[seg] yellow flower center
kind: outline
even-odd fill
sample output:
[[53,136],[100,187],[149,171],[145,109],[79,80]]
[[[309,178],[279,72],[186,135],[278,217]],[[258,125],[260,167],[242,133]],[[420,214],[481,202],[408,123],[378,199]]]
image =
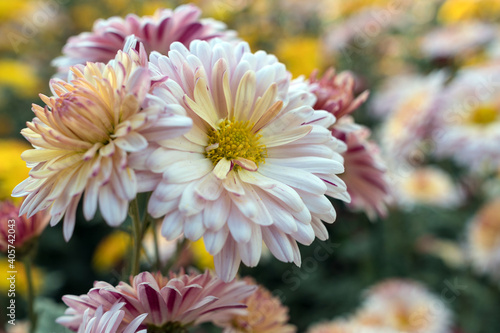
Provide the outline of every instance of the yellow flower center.
[[474,110],[471,114],[469,120],[471,123],[479,125],[487,125],[497,121],[499,114],[497,110],[497,109],[490,105],[483,105]]
[[[225,119],[219,124],[218,129],[211,128],[208,133],[208,144],[206,148],[206,157],[210,159],[215,166],[220,160],[224,158],[229,161],[235,160],[241,158],[253,161],[257,166],[260,162],[264,163],[264,158],[267,156],[266,147],[258,142],[262,135],[252,132],[253,124],[250,124],[249,121],[238,121]],[[235,169],[239,166],[235,164]]]

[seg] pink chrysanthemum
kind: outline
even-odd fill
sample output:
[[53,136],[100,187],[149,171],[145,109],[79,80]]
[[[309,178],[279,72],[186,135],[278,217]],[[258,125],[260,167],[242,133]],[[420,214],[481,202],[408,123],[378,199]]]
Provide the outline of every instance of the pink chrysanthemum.
[[19,216],[19,209],[16,205],[9,201],[2,201],[0,204],[0,252],[7,253],[10,244],[15,247],[17,255],[21,255],[31,249],[31,240],[39,236],[48,224],[50,217],[43,212],[36,214],[29,218],[25,216]]
[[[216,324],[224,328],[224,333],[245,333],[249,332],[270,333],[292,333],[296,332],[296,327],[292,325],[288,324],[288,308],[283,305],[278,298],[273,296],[268,290],[260,285],[257,290],[243,301],[247,306],[244,313],[237,313],[235,310],[234,314],[220,320]],[[255,281],[249,278],[244,279],[250,284],[255,284]]]
[[55,79],[50,82],[54,97],[40,96],[47,105],[45,108],[34,104],[33,109],[36,116],[21,132],[34,148],[23,153],[22,157],[31,168],[30,177],[14,188],[13,196],[27,196],[21,208],[21,214],[27,213],[29,217],[39,211],[49,209],[52,217],[50,223],[55,226],[64,216],[64,236],[66,240],[70,238],[74,228],[77,205],[84,193],[83,210],[86,219],[91,219],[95,214],[98,201],[103,218],[112,226],[120,225],[127,216],[128,204],[146,184],[137,180],[139,176],[129,165],[129,154],[146,148],[150,140],[170,139],[188,131],[192,123],[182,110],[169,109],[163,101],[148,93],[152,81],[146,67],[146,56],[142,47],[140,52],[135,51],[135,41],[131,38],[125,52],[119,51],[115,59],[106,64],[88,62],[86,66],[73,66],[70,82]]
[[195,39],[208,40],[216,37],[228,39],[232,39],[236,34],[232,31],[227,31],[224,23],[211,19],[200,19],[201,10],[193,5],[181,5],[174,10],[168,9],[160,9],[152,16],[139,17],[134,14],[129,14],[125,19],[118,17],[112,17],[106,20],[96,20],[92,32],[85,32],[70,38],[63,49],[63,56],[54,60],[53,65],[58,67],[59,73],[66,73],[71,65],[84,64],[88,61],[105,63],[114,58],[117,51],[122,49],[128,36],[135,35],[144,46],[148,54],[154,50],[164,54],[168,52],[172,43],[177,41],[187,46]]
[[385,168],[380,157],[378,146],[373,142],[367,140],[371,133],[367,128],[354,123],[354,120],[350,114],[360,106],[368,97],[368,90],[362,93],[356,98],[354,93],[355,83],[352,73],[344,72],[337,75],[332,67],[319,80],[316,71],[310,76],[310,88],[317,98],[314,108],[318,110],[327,110],[337,118],[337,122],[331,126],[332,135],[346,143],[347,149],[343,154],[346,171],[339,177],[346,182],[348,192],[352,200],[349,206],[358,210],[364,210],[369,217],[373,219],[378,215],[384,217],[387,213],[386,203],[390,200],[389,188],[386,177]]
[[163,175],[163,180],[155,190],[149,202],[148,212],[155,218],[164,217],[162,233],[167,239],[174,239],[182,233],[189,239],[196,240],[202,237],[209,253],[213,255],[217,274],[225,281],[233,280],[241,261],[248,266],[256,266],[261,256],[262,240],[278,260],[300,264],[301,260],[297,241],[308,246],[317,237],[323,240],[329,236],[322,220],[331,224],[336,218],[335,211],[325,194],[335,198],[348,198],[344,183],[336,174],[344,172],[343,159],[339,153],[346,146],[333,137],[327,128],[335,119],[329,112],[312,110],[315,98],[301,82],[290,86],[290,75],[276,58],[262,51],[252,54],[246,42],[236,45],[216,40],[212,42],[194,41],[189,50],[179,43],[174,43],[167,57],[153,52],[150,60],[156,66],[155,73],[160,76],[166,75],[170,78],[154,90],[155,94],[172,105],[188,112],[194,123],[192,131],[177,139],[164,141],[145,161],[143,167]]
[[146,313],[139,316],[127,325],[122,325],[122,322],[125,315],[125,310],[121,309],[126,303],[115,303],[106,313],[100,305],[95,312],[90,316],[91,310],[90,308],[86,310],[83,315],[82,322],[78,329],[77,333],[147,333],[147,329],[137,330],[147,315]]
[[391,279],[382,282],[371,288],[364,303],[353,319],[356,322],[366,326],[382,329],[391,329],[399,332],[418,333],[447,333],[451,331],[451,312],[443,301],[437,296],[431,293],[422,285],[413,281],[407,280]]
[[340,176],[345,182],[349,193],[351,197],[350,207],[356,210],[361,210],[365,212],[369,218],[373,220],[378,216],[384,217],[387,216],[387,204],[392,201],[391,189],[388,182],[385,165],[382,160],[378,146],[373,142],[368,140],[370,133],[369,129],[365,127],[361,127],[360,129],[348,132],[333,130],[336,137],[344,141],[347,145],[347,150],[342,154],[345,161],[346,171]]
[[226,313],[247,307],[241,302],[255,291],[255,287],[240,281],[235,280],[230,283],[225,283],[218,278],[212,276],[208,271],[203,274],[170,274],[170,278],[164,277],[160,274],[152,274],[148,272],[141,273],[132,279],[131,285],[121,282],[115,287],[105,282],[97,282],[87,295],[76,296],[68,295],[64,296],[63,300],[69,307],[66,311],[65,316],[58,318],[57,322],[75,331],[80,327],[86,311],[88,316],[94,316],[100,306],[106,312],[118,302],[126,303],[122,309],[125,313],[118,331],[120,332],[143,314],[148,314],[138,329],[147,329],[153,332],[175,328],[180,329],[206,322],[217,321],[218,316],[226,317]]

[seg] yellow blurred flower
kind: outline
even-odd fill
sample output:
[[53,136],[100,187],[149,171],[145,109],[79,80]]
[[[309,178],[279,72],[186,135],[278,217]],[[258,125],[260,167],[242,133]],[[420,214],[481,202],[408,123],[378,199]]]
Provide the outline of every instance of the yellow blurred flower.
[[213,256],[208,253],[206,249],[204,244],[203,239],[199,239],[199,240],[194,242],[190,242],[190,247],[195,265],[201,270],[206,269],[214,269],[214,265]]
[[33,67],[25,63],[11,59],[0,60],[0,92],[4,87],[10,88],[17,94],[23,97],[33,97],[39,91],[39,79],[35,70]]
[[[91,29],[93,25],[95,20],[99,18],[103,18],[103,14],[99,8],[95,4],[89,3],[84,3],[76,5],[71,8],[71,19],[76,29],[79,30],[86,31]],[[105,18],[108,15],[104,15]]]
[[438,14],[438,18],[441,22],[450,23],[471,19],[496,19],[500,13],[500,1],[496,0],[447,0],[441,7]]
[[[21,141],[15,140],[0,140],[0,164],[0,200],[12,197],[10,196],[14,187],[28,177],[29,170],[26,166],[26,162],[21,159],[21,153],[26,150],[31,148],[31,146]],[[20,202],[22,198],[14,198],[14,202]]]
[[[15,289],[16,295],[26,295],[27,291],[27,283],[26,274],[24,266],[22,262],[16,261],[14,263],[16,269],[12,269],[8,266],[11,264],[7,261],[7,258],[2,257],[0,261],[0,293],[6,296],[10,288],[10,282],[13,280],[8,280],[8,278],[15,274]],[[33,287],[36,294],[40,291],[43,285],[44,276],[42,272],[36,267],[32,267]],[[15,270],[16,273],[7,273]]]
[[391,5],[395,2],[392,0],[351,0],[347,1],[343,0],[334,0],[334,7],[336,11],[339,16],[344,16],[353,14],[362,10],[369,7],[375,7],[373,6],[382,7]]
[[285,64],[294,77],[301,75],[309,76],[310,73],[315,69],[322,67],[321,48],[318,38],[306,37],[291,37],[287,38],[284,38],[279,41],[276,47],[275,53],[279,60]]
[[132,244],[130,235],[124,231],[116,230],[101,240],[96,249],[92,261],[92,265],[95,270],[99,272],[104,272],[110,270],[118,265],[123,259]]
[[28,10],[31,6],[30,1],[24,1],[20,0],[16,1],[4,0],[0,0],[0,22],[3,22],[18,18],[22,13]]

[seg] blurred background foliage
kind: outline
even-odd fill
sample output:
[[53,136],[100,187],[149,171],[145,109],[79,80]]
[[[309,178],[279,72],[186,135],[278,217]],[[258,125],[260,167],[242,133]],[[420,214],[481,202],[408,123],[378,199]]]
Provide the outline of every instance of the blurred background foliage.
[[[455,332],[500,333],[500,292],[497,278],[476,273],[469,264],[466,246],[469,222],[485,202],[498,195],[499,172],[471,173],[449,160],[436,158],[424,148],[406,159],[395,161],[411,166],[438,165],[465,194],[460,204],[452,206],[432,205],[434,192],[419,187],[405,206],[394,202],[387,217],[371,221],[362,213],[351,211],[337,201],[333,202],[338,212],[338,222],[328,226],[331,238],[325,242],[316,241],[309,247],[302,246],[303,264],[302,270],[268,256],[255,268],[242,268],[241,275],[250,275],[280,297],[290,309],[290,321],[303,331],[312,323],[349,315],[358,307],[366,288],[386,278],[397,277],[409,278],[423,283],[453,310]],[[316,67],[322,72],[333,65],[338,71],[349,70],[356,74],[358,91],[371,90],[371,99],[354,114],[357,122],[373,128],[376,139],[380,139],[381,123],[388,120],[375,117],[370,110],[371,104],[386,80],[399,75],[427,75],[435,70],[445,69],[451,79],[461,68],[498,61],[500,0],[430,0],[426,1],[366,0],[270,0],[193,0],[194,4],[202,8],[204,17],[211,17],[223,21],[249,43],[253,50],[263,49],[278,56],[295,77],[310,74]],[[48,83],[55,71],[49,62],[59,55],[68,37],[91,29],[95,19],[131,13],[150,16],[157,8],[177,6],[185,1],[94,0],[86,1],[62,0],[0,0],[0,199],[8,198],[13,187],[27,176],[28,171],[19,154],[29,146],[18,133],[32,117],[31,103],[39,103],[38,93],[49,94]],[[80,217],[71,241],[65,244],[60,225],[46,229],[41,238],[36,264],[37,290],[46,298],[41,308],[57,307],[63,294],[85,294],[97,278],[116,284],[122,277],[118,274],[129,249],[129,226],[126,222],[119,232],[110,228],[97,216],[92,222],[85,222],[79,211]],[[434,31],[468,23],[480,22],[493,28],[495,34],[486,42],[480,42],[482,35],[473,35],[463,51],[443,57],[432,57],[422,51],[423,38]],[[213,264],[203,249],[203,244],[196,242],[181,255],[181,263],[202,269]],[[6,305],[4,269],[0,267],[1,307]],[[175,244],[166,244],[166,257],[175,251]],[[394,159],[389,150],[381,143],[385,158]],[[23,281],[19,280],[18,293],[23,295]],[[368,10],[375,10],[374,14],[367,21]],[[456,43],[464,42],[459,36]]]

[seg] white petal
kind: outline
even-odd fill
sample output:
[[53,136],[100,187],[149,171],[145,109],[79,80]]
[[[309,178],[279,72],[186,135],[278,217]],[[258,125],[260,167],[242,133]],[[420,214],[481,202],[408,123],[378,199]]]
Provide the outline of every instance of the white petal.
[[166,215],[162,222],[161,233],[166,239],[170,241],[175,239],[181,235],[183,230],[183,226],[184,218],[179,211],[174,211]]
[[203,237],[206,249],[211,255],[215,255],[219,253],[223,247],[229,234],[229,229],[226,227],[224,227],[214,232],[210,231],[206,231]]
[[217,164],[213,170],[213,172],[217,178],[221,180],[225,179],[232,168],[232,162],[227,160],[226,158],[222,158]]
[[220,252],[214,256],[214,260],[215,270],[218,276],[225,282],[229,282],[233,280],[237,274],[240,263],[240,257],[238,248],[232,238],[228,237],[225,244]]
[[186,217],[186,219],[184,225],[184,233],[185,237],[193,241],[195,241],[202,237],[205,231],[205,228],[203,224],[203,220],[202,213]]
[[238,247],[241,259],[243,263],[249,267],[253,267],[257,266],[261,256],[262,248],[262,235],[260,226],[253,224],[252,229],[252,236],[249,242],[245,243],[238,243]]
[[270,163],[265,163],[259,169],[259,173],[265,176],[279,181],[294,188],[316,194],[324,194],[328,188],[322,180],[311,173],[297,168],[291,168]]
[[213,166],[212,162],[208,159],[200,159],[202,160],[188,161],[180,161],[170,165],[165,171],[163,175],[164,179],[172,183],[182,183],[192,181],[200,178],[204,176],[213,170]]
[[247,218],[243,215],[237,207],[233,205],[230,212],[227,223],[232,236],[237,243],[245,243],[249,241],[252,236],[251,232],[252,230],[251,226],[252,222]]
[[143,136],[136,132],[131,132],[126,135],[127,136],[120,137],[114,140],[114,143],[120,148],[128,152],[134,152],[139,151],[146,148],[148,146],[148,142],[146,140]]
[[128,208],[128,201],[124,199],[119,198],[114,192],[110,184],[107,184],[99,189],[99,201],[100,211],[105,221],[111,226],[115,227],[123,223],[127,216]]
[[196,184],[195,188],[195,192],[200,196],[206,200],[214,201],[218,199],[223,190],[222,182],[216,178],[215,173],[210,173],[204,177]]
[[293,249],[291,243],[289,239],[285,234],[274,227],[270,226],[271,227],[262,227],[262,235],[264,242],[269,249],[276,258],[281,261],[286,262],[292,262],[294,257],[293,256]]
[[214,202],[207,203],[203,212],[203,218],[206,228],[211,230],[216,231],[223,227],[226,223],[228,218],[231,206],[231,201],[227,193],[222,193],[218,200],[212,201]]

